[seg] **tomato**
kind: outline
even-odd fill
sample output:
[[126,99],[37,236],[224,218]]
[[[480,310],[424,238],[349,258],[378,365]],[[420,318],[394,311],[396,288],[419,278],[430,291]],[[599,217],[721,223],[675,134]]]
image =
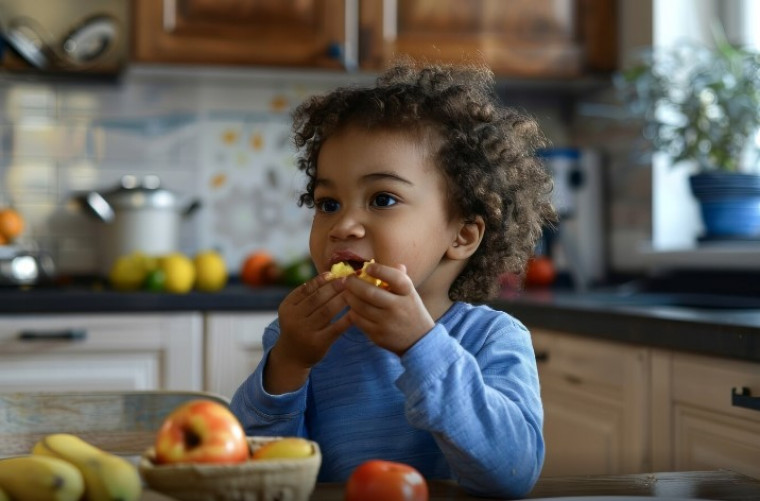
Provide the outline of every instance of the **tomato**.
[[403,463],[380,460],[369,460],[358,466],[352,473],[346,485],[344,501],[427,501],[429,497],[427,484],[424,478],[415,468]]
[[529,259],[526,270],[525,279],[525,286],[529,287],[534,286],[543,287],[551,285],[554,281],[556,276],[556,273],[551,259],[545,256],[536,256]]

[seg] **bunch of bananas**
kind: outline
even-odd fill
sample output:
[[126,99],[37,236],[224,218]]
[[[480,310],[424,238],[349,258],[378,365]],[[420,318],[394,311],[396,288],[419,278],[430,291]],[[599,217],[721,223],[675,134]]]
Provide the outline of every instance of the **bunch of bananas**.
[[134,465],[125,459],[97,448],[74,435],[61,433],[47,436],[34,445],[31,454],[0,459],[0,501],[20,501],[24,500],[45,501],[78,501],[83,498],[92,501],[135,501],[140,498],[142,487],[141,479]]

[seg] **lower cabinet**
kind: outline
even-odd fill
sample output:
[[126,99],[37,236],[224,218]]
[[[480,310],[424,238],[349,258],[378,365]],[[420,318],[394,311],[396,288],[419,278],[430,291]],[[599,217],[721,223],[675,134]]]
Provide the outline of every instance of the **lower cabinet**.
[[544,434],[547,450],[543,476],[641,473],[655,471],[691,471],[727,469],[760,479],[760,363],[747,362],[598,340],[571,333],[550,331],[534,328],[532,332],[538,365],[545,416]]
[[660,373],[658,389],[653,392],[653,449],[656,468],[682,471],[728,469],[760,479],[760,364],[680,353],[656,352],[653,360],[655,369]]
[[231,398],[235,391],[257,366],[263,355],[262,337],[265,329],[276,317],[276,312],[264,312],[260,313],[210,313],[206,315],[206,332],[205,347],[206,357],[205,386],[206,390]]
[[171,389],[178,390],[199,390],[203,387],[201,373],[198,369],[202,364],[203,316],[199,313],[163,314],[5,315],[0,318],[0,393],[43,391],[97,391]]
[[616,343],[595,340],[533,328],[532,333],[537,360],[545,415],[544,430],[546,453],[543,476],[635,473],[649,471],[647,451],[649,356],[647,349]]

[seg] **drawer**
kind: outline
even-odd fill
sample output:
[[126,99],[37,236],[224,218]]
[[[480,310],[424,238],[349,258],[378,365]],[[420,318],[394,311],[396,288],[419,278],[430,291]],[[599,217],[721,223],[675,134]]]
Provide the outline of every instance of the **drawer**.
[[201,313],[179,313],[175,314],[23,315],[0,315],[0,392],[38,391],[105,390],[139,390],[160,389],[199,390],[202,386],[203,365],[202,354],[203,321]]
[[648,349],[625,344],[587,339],[579,336],[540,329],[533,329],[532,333],[534,349],[542,375],[561,378],[570,383],[591,382],[606,387],[613,391],[630,383],[632,376],[639,378],[644,375],[642,371],[647,370]]
[[760,422],[760,410],[752,410],[732,403],[732,388],[748,388],[754,399],[738,399],[760,405],[760,363],[756,363],[695,355],[675,353],[672,360],[672,397],[675,402],[695,407],[716,411],[730,415],[748,418]]

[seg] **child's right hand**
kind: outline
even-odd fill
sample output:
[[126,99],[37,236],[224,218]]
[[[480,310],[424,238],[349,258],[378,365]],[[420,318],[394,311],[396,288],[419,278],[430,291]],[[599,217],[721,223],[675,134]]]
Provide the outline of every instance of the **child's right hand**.
[[347,305],[337,289],[328,282],[329,273],[323,273],[298,287],[285,298],[278,309],[280,336],[272,351],[278,350],[276,356],[282,361],[286,361],[303,369],[309,369],[323,358],[332,344],[351,325],[345,315],[333,322],[332,321]]

